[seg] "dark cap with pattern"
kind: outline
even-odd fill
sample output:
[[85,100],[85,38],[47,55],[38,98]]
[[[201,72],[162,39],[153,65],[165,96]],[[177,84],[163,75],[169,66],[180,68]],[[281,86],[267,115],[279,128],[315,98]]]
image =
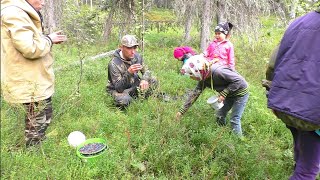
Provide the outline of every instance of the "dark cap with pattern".
[[224,23],[219,23],[215,28],[215,32],[220,32],[226,35],[229,33],[233,26],[234,25],[229,22],[222,22]]
[[131,47],[138,46],[139,44],[135,36],[131,35],[127,35],[123,36],[121,40],[121,44],[127,47]]

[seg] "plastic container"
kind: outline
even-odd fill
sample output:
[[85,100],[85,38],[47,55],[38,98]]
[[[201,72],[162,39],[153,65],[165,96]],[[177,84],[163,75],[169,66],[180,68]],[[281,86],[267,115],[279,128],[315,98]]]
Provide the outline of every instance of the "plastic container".
[[[77,156],[81,158],[83,162],[91,162],[96,160],[97,159],[107,151],[108,147],[106,143],[106,140],[101,138],[90,138],[92,139],[88,139],[82,143],[78,146],[77,145],[76,152]],[[80,149],[89,144],[103,144],[104,146],[105,147],[96,152],[90,153],[85,153],[80,152]]]
[[223,107],[224,106],[223,102],[218,103],[220,102],[218,102],[218,97],[217,96],[214,96],[210,97],[207,101],[207,102],[210,106],[211,104],[211,107],[216,110],[217,110]]

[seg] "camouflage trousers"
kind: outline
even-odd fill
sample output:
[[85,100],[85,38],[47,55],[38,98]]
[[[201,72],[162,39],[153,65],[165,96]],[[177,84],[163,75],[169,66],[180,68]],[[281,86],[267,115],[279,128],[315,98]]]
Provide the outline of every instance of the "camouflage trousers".
[[26,145],[27,147],[35,145],[40,143],[40,141],[45,139],[45,132],[49,125],[51,121],[52,117],[52,105],[51,96],[50,98],[38,102],[26,103],[23,104],[26,111],[25,124],[25,137]]
[[313,124],[309,122],[301,120],[301,119],[288,115],[282,112],[273,110],[274,114],[280,119],[287,125],[291,127],[297,128],[297,129],[305,131],[314,131],[318,129],[320,129],[320,125]]
[[150,78],[152,79],[148,80],[150,86],[148,90],[145,92],[143,92],[139,91],[138,85],[124,90],[122,93],[120,93],[114,90],[110,92],[114,100],[114,104],[118,107],[122,107],[123,108],[128,106],[133,100],[134,99],[140,98],[145,99],[149,97],[157,87],[158,85],[158,83],[156,79],[154,78]]

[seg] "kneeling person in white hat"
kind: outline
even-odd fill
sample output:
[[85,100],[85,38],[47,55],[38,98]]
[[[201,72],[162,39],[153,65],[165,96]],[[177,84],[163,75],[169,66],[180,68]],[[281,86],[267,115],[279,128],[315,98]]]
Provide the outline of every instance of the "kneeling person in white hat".
[[226,66],[222,65],[218,63],[211,63],[206,60],[202,55],[196,55],[189,58],[183,66],[181,70],[181,74],[185,75],[189,75],[193,79],[199,81],[195,89],[188,96],[187,100],[176,115],[176,119],[180,119],[183,114],[188,110],[197,99],[206,87],[211,88],[218,92],[219,102],[223,102],[224,106],[217,111],[216,115],[217,119],[217,123],[220,125],[226,125],[226,119],[227,113],[232,109],[230,119],[232,129],[237,135],[242,136],[241,118],[245,108],[249,96],[248,89],[248,85],[246,81],[240,74]]

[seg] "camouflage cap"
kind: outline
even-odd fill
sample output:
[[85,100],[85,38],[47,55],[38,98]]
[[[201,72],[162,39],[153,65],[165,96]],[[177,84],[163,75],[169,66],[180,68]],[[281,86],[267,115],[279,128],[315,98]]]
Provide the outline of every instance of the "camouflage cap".
[[137,40],[135,36],[131,35],[126,35],[124,36],[123,36],[121,40],[121,44],[127,47],[139,46],[137,45],[139,45]]

